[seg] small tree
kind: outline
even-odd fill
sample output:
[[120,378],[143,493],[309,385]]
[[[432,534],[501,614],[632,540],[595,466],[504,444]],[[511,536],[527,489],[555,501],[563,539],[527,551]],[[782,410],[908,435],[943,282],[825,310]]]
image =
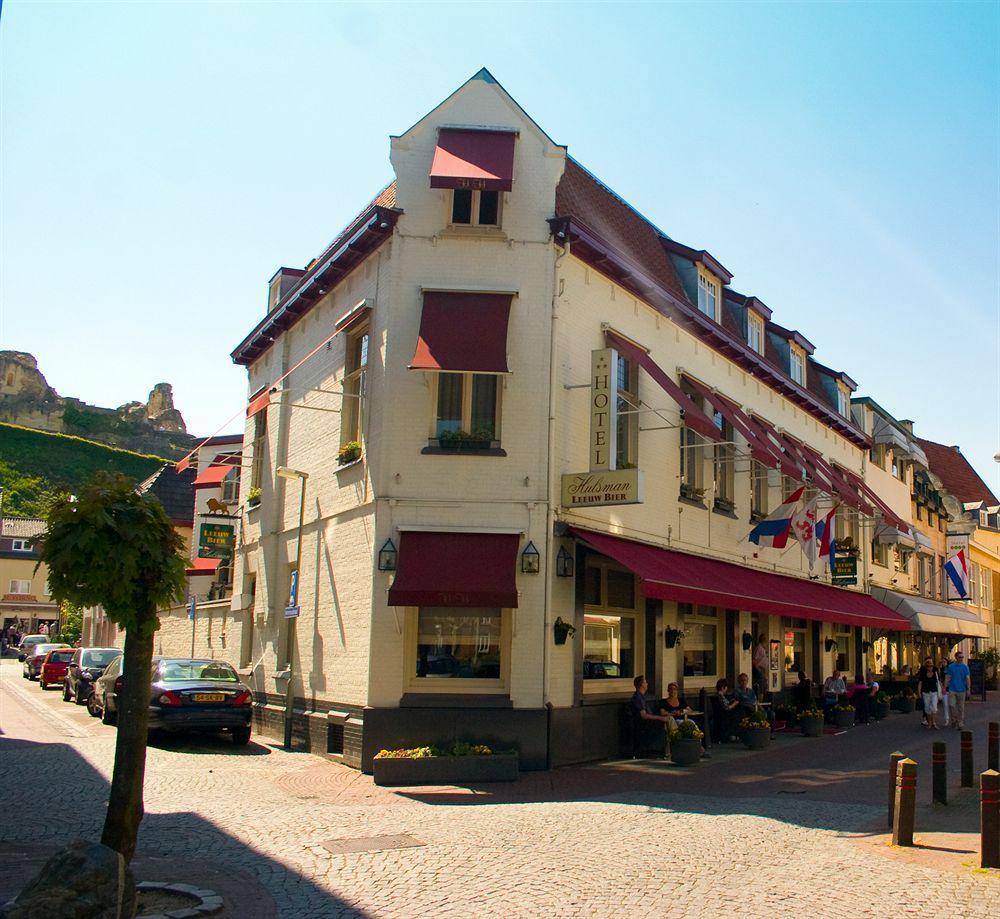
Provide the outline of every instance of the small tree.
[[53,502],[46,516],[47,530],[42,538],[41,561],[48,566],[50,591],[56,600],[86,607],[101,605],[109,619],[125,631],[122,690],[118,710],[118,729],[110,797],[101,842],[122,854],[127,864],[134,853],[139,825],[143,815],[143,788],[148,724],[149,684],[154,634],[159,625],[156,610],[182,599],[184,582],[183,544],[156,496],[138,493],[128,477],[100,472],[81,489],[76,499],[64,495]]
[[82,621],[83,611],[81,607],[68,601],[63,601],[60,605],[59,629],[58,640],[74,646],[82,634]]

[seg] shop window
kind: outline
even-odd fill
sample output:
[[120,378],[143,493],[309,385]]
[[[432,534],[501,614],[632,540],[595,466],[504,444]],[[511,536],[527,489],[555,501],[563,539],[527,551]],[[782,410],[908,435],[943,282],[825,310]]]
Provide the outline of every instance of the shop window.
[[765,518],[769,512],[769,478],[767,466],[754,459],[751,464],[751,514],[756,518]]
[[483,226],[496,227],[500,225],[501,197],[499,191],[460,189],[455,189],[452,194],[451,224],[462,226]]
[[586,566],[584,574],[584,625],[582,674],[587,692],[632,692],[632,678],[640,671],[643,658],[643,615],[639,612],[636,582],[633,573],[606,563],[592,562]]
[[714,447],[714,460],[713,467],[715,491],[714,498],[715,505],[721,509],[732,511],[734,507],[735,458],[734,431],[731,425],[720,413],[716,412],[713,417],[715,423],[721,432],[722,442]]
[[485,447],[499,445],[499,408],[501,387],[495,374],[456,373],[448,372],[436,374],[436,410],[433,436],[443,448],[461,441],[466,441]]
[[634,468],[637,464],[638,430],[638,415],[634,413],[638,410],[638,367],[623,357],[619,355],[617,369],[617,429],[616,462],[617,468]]
[[416,653],[413,674],[417,680],[486,680],[499,682],[502,676],[504,635],[502,610],[495,609],[420,608],[417,612],[416,633]]
[[703,313],[714,320],[718,320],[718,305],[720,298],[720,285],[718,280],[699,270],[698,277],[698,309]]
[[254,429],[252,447],[251,476],[250,489],[257,489],[261,487],[264,457],[266,451],[267,433],[267,421],[268,411],[265,407],[254,415]]
[[370,339],[368,328],[364,328],[349,334],[347,339],[341,420],[341,446],[352,442],[363,443],[363,405],[366,392],[367,367]]
[[[680,429],[680,464],[681,496],[699,501],[704,495],[704,442],[702,437],[686,425]],[[684,391],[699,408],[703,408],[703,400],[690,386],[682,385]]]
[[833,627],[833,636],[837,643],[837,654],[834,666],[843,673],[848,681],[854,673],[853,665],[854,659],[854,646],[853,630],[850,625],[836,624]]
[[808,672],[808,663],[809,629],[807,620],[798,618],[782,617],[784,662],[783,666],[786,685],[794,685],[797,681],[799,672]]
[[722,625],[718,610],[712,607],[702,606],[693,607],[681,604],[678,609],[683,615],[683,628],[684,636],[681,644],[683,655],[683,672],[685,679],[685,688],[713,687],[723,668]]

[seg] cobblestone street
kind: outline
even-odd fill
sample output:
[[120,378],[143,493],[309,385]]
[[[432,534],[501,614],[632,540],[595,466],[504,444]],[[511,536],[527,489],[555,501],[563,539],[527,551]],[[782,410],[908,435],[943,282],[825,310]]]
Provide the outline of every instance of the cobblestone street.
[[[817,917],[916,915],[931,903],[969,917],[995,917],[1000,899],[1000,876],[975,870],[976,853],[943,866],[899,858],[871,837],[884,831],[884,767],[889,751],[901,748],[921,762],[920,801],[929,796],[929,738],[914,715],[814,741],[779,736],[769,751],[751,755],[724,750],[689,773],[662,763],[607,765],[530,774],[514,785],[464,789],[379,789],[366,776],[302,753],[286,753],[263,738],[238,751],[225,739],[180,739],[149,749],[145,814],[135,868],[140,879],[188,880],[218,890],[227,899],[226,916],[255,917],[413,916],[790,915]],[[0,837],[0,861],[16,867],[0,875],[0,902],[7,899],[48,852],[76,836],[99,836],[113,752],[115,731],[20,677],[20,666],[11,658],[0,663],[0,769],[5,795]],[[972,705],[969,721],[977,740],[977,772],[985,767],[985,721],[1000,716],[995,694],[988,705]],[[958,736],[941,732],[948,745],[957,771]],[[45,802],[43,818],[28,819],[38,802]]]

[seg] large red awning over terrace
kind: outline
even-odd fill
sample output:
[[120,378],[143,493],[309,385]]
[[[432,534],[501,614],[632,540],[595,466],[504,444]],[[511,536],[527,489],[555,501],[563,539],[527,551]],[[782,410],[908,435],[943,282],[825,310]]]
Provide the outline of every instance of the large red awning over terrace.
[[867,594],[694,555],[571,526],[570,533],[600,553],[617,561],[639,576],[645,597],[727,608],[774,615],[900,631],[910,631],[910,621]]
[[425,290],[418,339],[414,355],[409,367],[415,370],[491,373],[508,373],[507,354],[507,332],[512,295],[499,293],[435,291]]
[[430,184],[431,188],[511,191],[512,185],[514,149],[516,134],[512,132],[444,128],[440,131],[430,171]]
[[519,535],[470,532],[438,532],[406,531],[401,534],[396,578],[388,593],[388,603],[392,606],[517,608],[518,604],[516,577]]

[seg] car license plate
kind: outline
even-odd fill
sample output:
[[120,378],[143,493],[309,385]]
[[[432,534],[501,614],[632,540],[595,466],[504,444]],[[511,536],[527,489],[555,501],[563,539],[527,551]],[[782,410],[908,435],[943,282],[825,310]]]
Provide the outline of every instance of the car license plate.
[[193,695],[193,701],[197,703],[216,703],[223,702],[225,698],[224,694],[220,693],[197,693]]

